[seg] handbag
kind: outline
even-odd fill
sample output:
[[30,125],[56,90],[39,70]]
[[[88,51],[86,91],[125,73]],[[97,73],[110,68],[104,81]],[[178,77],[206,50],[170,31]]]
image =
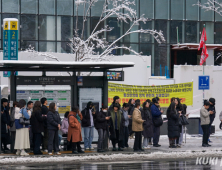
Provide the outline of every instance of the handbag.
[[[30,119],[27,119],[23,117],[20,117],[19,122],[20,124],[25,125],[30,125]],[[23,115],[23,110],[25,109],[22,109],[22,113]]]
[[187,119],[183,114],[180,118],[181,124],[184,125],[188,125],[189,123]]
[[155,127],[159,127],[162,126],[163,122],[162,117],[160,116],[156,118],[153,118],[153,123]]

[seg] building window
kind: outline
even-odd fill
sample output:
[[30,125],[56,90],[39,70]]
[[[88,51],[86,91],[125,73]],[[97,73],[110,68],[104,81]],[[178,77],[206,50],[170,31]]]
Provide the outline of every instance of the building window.
[[[178,41],[179,39],[179,43],[182,43],[182,21],[171,21],[170,24],[170,43],[176,44]],[[177,34],[177,26],[178,28],[178,37]]]
[[222,22],[217,22],[219,23],[215,23],[215,36],[214,34],[215,40],[215,44],[222,44],[222,31],[221,30],[222,26]]
[[[123,40],[124,42],[131,43],[138,43],[139,41],[139,33],[131,33],[133,34],[126,35]],[[134,23],[129,21],[128,23],[123,23],[123,28],[124,26],[123,31],[124,29],[123,34],[127,32],[132,25]],[[138,25],[134,25],[132,29],[129,31],[134,31],[139,29]]]
[[155,0],[155,18],[158,19],[168,19],[168,0]]
[[100,17],[103,10],[104,5],[105,1],[106,0],[99,0],[94,4],[96,5],[92,6],[91,11],[91,16],[93,16]]
[[197,43],[197,33],[198,35],[197,28],[197,22],[193,21],[187,21],[185,25],[185,42],[188,43]]
[[2,12],[9,13],[19,13],[19,0],[2,0]]
[[35,15],[21,15],[21,30],[20,28],[21,34],[21,39],[24,40],[37,40],[38,38],[38,17]]
[[55,0],[39,0],[39,13],[42,14],[55,15]]
[[69,41],[71,37],[72,38],[73,36],[73,18],[68,16],[57,16],[57,40],[60,41]]
[[36,14],[38,13],[38,1],[36,0],[21,0],[21,13]]
[[29,49],[29,45],[30,46],[34,47],[34,50],[37,51],[38,51],[38,42],[36,41],[29,41],[21,40],[21,49],[22,51],[27,49],[28,47]]
[[153,0],[140,0],[140,15],[144,14],[145,15],[144,17],[151,19],[155,18],[154,17],[153,12]]
[[57,0],[57,15],[73,15],[73,0]]
[[[207,11],[204,9],[200,9],[200,14],[201,12],[200,19],[202,21],[214,21],[214,12],[210,10],[208,11]],[[208,0],[201,0],[201,3],[204,4],[208,2]]]
[[200,7],[196,6],[193,6],[193,4],[197,3],[193,1],[195,0],[186,0],[186,19],[189,20],[198,20],[198,8]]
[[140,51],[138,51],[144,53],[141,55],[146,55],[147,56],[152,55],[152,44],[140,44]]
[[39,18],[39,40],[55,40],[55,17],[53,16],[44,16],[40,15]]
[[183,4],[183,0],[171,0],[171,19],[179,20],[183,20],[183,15],[184,9]]
[[55,44],[57,43],[53,42],[41,42],[40,40],[39,45],[39,51],[42,52],[56,52],[55,49]]

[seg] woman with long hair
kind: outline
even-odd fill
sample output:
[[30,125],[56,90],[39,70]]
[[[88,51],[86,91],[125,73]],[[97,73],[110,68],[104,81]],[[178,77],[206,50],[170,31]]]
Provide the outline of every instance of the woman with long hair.
[[15,123],[16,131],[15,144],[14,149],[16,149],[17,150],[16,155],[26,156],[29,155],[29,154],[25,152],[25,149],[29,149],[30,148],[29,133],[29,125],[24,125],[20,123],[20,118],[22,117],[28,119],[30,119],[31,115],[29,111],[28,113],[25,107],[26,105],[26,101],[22,99],[18,102],[17,108],[16,106],[15,111]]
[[[182,115],[183,109],[183,107],[179,98],[175,98],[175,100],[174,100],[176,105],[176,109],[177,113],[180,113],[178,114]],[[176,144],[177,148],[181,148],[181,144],[179,142],[180,134],[176,140]],[[182,125],[180,119],[179,120],[179,133],[182,133]]]
[[41,102],[40,101],[36,101],[34,104],[33,111],[31,119],[31,123],[33,136],[34,140],[34,154],[37,155],[42,155],[42,152],[40,150],[40,146],[42,142],[42,134],[40,133],[44,132],[44,120],[46,120],[46,116],[44,115],[42,115],[41,104]]
[[49,108],[49,112],[47,114],[47,121],[48,137],[49,135],[48,142],[48,151],[49,155],[52,155],[52,151],[54,147],[54,153],[58,155],[61,155],[61,153],[59,153],[59,146],[58,131],[60,130],[61,126],[61,121],[59,113],[56,111],[56,107],[57,108],[55,103],[50,103]]
[[143,149],[150,149],[150,147],[148,145],[149,139],[153,137],[153,127],[152,116],[150,108],[150,103],[147,101],[143,103],[143,108],[141,113],[143,121],[144,119],[145,121],[143,122],[143,126],[144,128],[143,133],[142,133],[144,137],[143,142]]
[[176,110],[176,106],[175,102],[172,102],[171,104],[171,108],[170,112],[167,113],[168,125],[168,129],[169,145],[170,145],[169,148],[178,148],[175,145],[175,141],[179,136],[180,135],[179,128],[179,120],[180,112],[179,114]]

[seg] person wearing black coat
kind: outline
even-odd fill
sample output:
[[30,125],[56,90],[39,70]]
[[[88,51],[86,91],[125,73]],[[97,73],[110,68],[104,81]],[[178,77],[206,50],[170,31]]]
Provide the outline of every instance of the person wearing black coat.
[[[128,113],[131,117],[133,112],[135,105],[134,107],[135,103],[135,100],[134,99],[130,99],[128,103],[129,104],[129,108]],[[132,118],[130,118],[129,121],[128,129],[129,133],[129,136],[133,135],[134,132],[132,130]]]
[[124,118],[122,112],[121,112],[118,104],[114,104],[113,106],[114,110],[110,111],[109,110],[108,116],[110,117],[109,122],[109,127],[110,139],[112,142],[113,147],[113,151],[117,151],[116,147],[116,143],[118,143],[118,149],[119,151],[123,151],[122,147],[122,143],[124,136]]
[[[48,135],[47,124],[47,120],[48,119],[44,120],[44,134],[42,144],[43,150],[47,151],[48,145]],[[43,116],[46,116],[48,112],[48,108],[47,106],[48,102],[46,98],[45,97],[41,98],[41,100],[42,107],[41,108],[41,112]]]
[[[4,153],[5,151],[5,150],[7,147],[6,141],[7,135],[6,131],[7,133],[7,127],[6,129],[7,123],[7,116],[5,112],[2,112],[1,115],[1,149]],[[4,148],[3,146],[4,144]]]
[[40,101],[36,101],[34,105],[33,112],[31,118],[31,122],[33,137],[34,145],[33,149],[34,153],[34,155],[42,155],[42,152],[40,150],[40,146],[42,142],[42,134],[40,133],[44,132],[44,121],[46,120],[46,116],[44,115],[42,115],[41,108],[41,103]]
[[52,155],[52,151],[54,147],[54,153],[58,155],[61,155],[61,153],[59,153],[58,130],[60,130],[61,126],[61,121],[59,113],[56,111],[56,107],[55,103],[50,103],[49,107],[49,111],[47,115],[47,121],[48,137],[49,135],[48,142],[48,151],[49,155]]
[[94,120],[95,128],[97,129],[99,137],[98,136],[98,140],[97,151],[100,152],[104,152],[104,148],[105,149],[103,145],[105,138],[108,132],[107,133],[108,125],[108,119],[109,121],[110,117],[108,117],[108,111],[107,113],[108,107],[105,105],[103,105],[100,112],[96,114],[96,118]]
[[81,113],[83,117],[82,121],[82,125],[84,132],[84,146],[85,150],[91,150],[95,149],[91,146],[93,140],[94,134],[94,120],[96,115],[96,111],[93,107],[93,103],[91,101],[87,103],[87,107],[83,110],[82,109]]
[[[1,130],[2,135],[1,139],[2,137],[1,144],[2,142],[1,147],[4,152],[7,150],[10,150],[7,148],[8,140],[10,140],[10,134],[9,130],[11,125],[10,117],[9,113],[8,100],[4,98],[2,98],[1,101],[1,112],[3,115],[2,114],[4,121],[1,123],[4,124],[0,126],[4,129]],[[4,126],[4,127],[1,126],[5,125]],[[6,122],[5,120],[6,117]],[[3,143],[3,147],[2,145]]]
[[[175,98],[175,100],[174,100],[176,105],[176,109],[177,113],[181,114],[181,116],[183,112],[183,108],[179,98]],[[182,125],[179,117],[179,133],[182,133]],[[176,140],[176,144],[178,148],[181,148],[181,144],[180,146],[179,141],[180,136],[178,136],[178,138]]]
[[175,140],[180,136],[179,119],[180,114],[176,111],[176,105],[173,101],[171,104],[171,110],[169,114],[169,112],[167,113],[168,125],[168,133],[170,148],[178,148],[175,145]]
[[[209,111],[213,111],[213,114],[210,114],[210,118],[209,131],[209,136],[210,138],[211,130],[211,126],[215,118],[216,113],[215,104],[215,99],[214,98],[210,98],[209,100],[210,106],[208,110]],[[211,142],[211,141],[208,137],[208,141]]]
[[144,131],[143,129],[142,135],[144,136],[143,143],[143,148],[146,149],[150,149],[150,146],[149,148],[148,143],[149,139],[153,137],[153,124],[151,111],[149,106],[150,104],[151,103],[147,102],[147,101],[143,103],[143,108],[141,113],[143,121],[144,120],[145,120],[143,124]]

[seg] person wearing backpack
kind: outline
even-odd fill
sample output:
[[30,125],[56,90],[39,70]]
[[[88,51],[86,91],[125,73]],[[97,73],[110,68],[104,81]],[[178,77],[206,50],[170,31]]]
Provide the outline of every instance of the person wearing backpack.
[[67,139],[71,144],[72,142],[72,154],[85,153],[81,148],[80,143],[82,141],[81,128],[81,121],[83,118],[83,117],[78,107],[74,107],[73,106],[72,111],[69,112],[68,119],[69,125],[68,130],[68,134]]

